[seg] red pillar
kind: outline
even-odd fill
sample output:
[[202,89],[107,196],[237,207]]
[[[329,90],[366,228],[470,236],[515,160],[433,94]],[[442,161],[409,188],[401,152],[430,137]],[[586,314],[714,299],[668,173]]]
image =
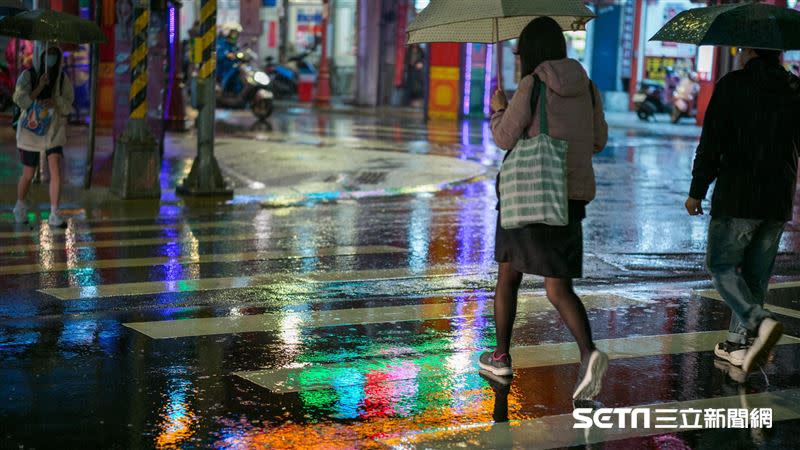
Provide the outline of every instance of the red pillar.
[[639,68],[639,50],[642,22],[641,20],[643,4],[643,0],[635,0],[634,23],[634,30],[632,54],[631,69],[631,75],[630,82],[628,87],[629,91],[629,108],[632,112],[634,109],[634,105],[633,98],[638,89],[639,79],[638,66]]
[[106,43],[99,45],[99,58],[100,64],[98,76],[97,106],[96,117],[98,127],[103,128],[109,128],[113,127],[114,119],[114,83],[115,61],[115,34],[116,6],[114,0],[93,0],[97,2],[102,2],[102,17],[101,28],[106,38]]
[[330,8],[330,4],[329,0],[323,0],[323,13],[321,27],[322,27],[321,50],[321,57],[319,74],[317,82],[317,88],[315,102],[319,106],[326,106],[330,104],[330,75],[327,48],[328,44],[327,36],[328,32],[328,21]]

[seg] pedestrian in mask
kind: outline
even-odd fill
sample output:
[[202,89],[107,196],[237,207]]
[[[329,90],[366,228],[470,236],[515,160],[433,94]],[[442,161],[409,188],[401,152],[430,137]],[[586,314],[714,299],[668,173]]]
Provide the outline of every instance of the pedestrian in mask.
[[30,185],[40,161],[40,153],[45,152],[50,175],[49,192],[51,209],[48,220],[49,225],[59,227],[64,225],[64,221],[59,212],[59,205],[61,186],[61,164],[66,137],[67,117],[72,110],[74,97],[73,86],[62,67],[63,53],[59,47],[48,47],[40,56],[37,64],[22,73],[18,78],[13,98],[14,102],[20,109],[20,115],[17,121],[17,145],[23,169],[17,188],[17,202],[14,208],[15,219],[19,223],[26,223],[28,219],[28,207],[26,200]]

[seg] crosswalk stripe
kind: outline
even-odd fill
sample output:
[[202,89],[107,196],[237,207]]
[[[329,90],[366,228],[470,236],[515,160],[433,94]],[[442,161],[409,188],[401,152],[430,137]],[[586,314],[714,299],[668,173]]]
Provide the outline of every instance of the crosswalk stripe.
[[173,244],[223,242],[272,239],[280,239],[295,236],[296,232],[276,233],[269,233],[265,235],[257,235],[253,232],[241,234],[224,235],[195,235],[184,229],[179,236],[175,237],[142,238],[92,241],[77,241],[69,243],[50,241],[32,244],[24,244],[0,246],[0,254],[9,253],[49,251],[85,248],[110,248]]
[[[679,432],[692,431],[685,429],[671,429],[657,428],[654,420],[648,429],[640,424],[638,428],[615,426],[605,429],[595,427],[586,430],[573,428],[577,421],[570,413],[502,423],[486,423],[462,424],[456,427],[446,427],[410,432],[394,437],[379,439],[378,443],[394,448],[461,448],[466,441],[471,448],[569,448],[597,443]],[[772,410],[772,423],[800,419],[800,388],[732,396],[718,397],[645,405],[620,405],[619,407],[649,408],[651,417],[658,416],[656,410],[689,410],[724,409],[723,414],[730,409],[752,409],[768,408]],[[682,416],[676,415],[678,422],[675,426],[682,426]],[[699,421],[702,427],[707,429],[704,419]],[[690,423],[693,416],[689,415]]]
[[302,251],[264,251],[193,255],[186,255],[175,257],[164,256],[136,258],[102,259],[85,261],[13,265],[0,266],[0,275],[63,271],[67,270],[145,267],[176,264],[238,262],[262,260],[283,259],[293,259],[313,257],[400,253],[408,250],[391,246],[343,246],[314,249],[310,252]]
[[234,277],[219,279],[213,279],[217,284],[212,283],[207,279],[187,279],[181,280],[115,284],[96,286],[87,286],[72,288],[65,288],[43,289],[38,291],[55,297],[60,300],[90,299],[133,295],[187,292],[248,287],[250,282],[258,286],[267,286],[283,284],[294,280],[291,276],[272,274],[264,274],[258,276]]
[[465,276],[492,273],[477,267],[462,267],[458,270],[450,266],[439,267],[434,266],[420,272],[408,269],[390,269],[356,270],[348,272],[312,272],[293,275],[285,275],[277,280],[270,273],[250,276],[192,279],[178,280],[167,282],[140,282],[74,287],[40,289],[39,292],[56,297],[61,300],[72,300],[109,297],[123,295],[137,295],[201,291],[238,288],[268,288],[275,283],[302,282],[368,281],[419,278],[432,278],[452,276]]
[[[786,316],[800,319],[800,311],[793,309],[778,306],[769,304],[765,304],[764,307],[769,311]],[[698,290],[694,292],[701,297],[709,298],[715,300],[724,301],[718,291],[714,289],[710,289],[708,290]],[[796,288],[800,287],[800,282],[786,282],[782,283],[774,283],[769,285],[769,290],[786,289]]]
[[[377,370],[385,370],[390,367],[401,367],[405,364],[413,362],[415,358],[411,357],[386,359],[375,354],[375,358],[366,358],[347,364],[316,365],[308,367],[236,372],[235,375],[250,381],[275,393],[284,393],[325,389],[331,388],[334,384],[339,387],[358,382],[359,377],[352,376],[354,372],[365,373]],[[620,338],[595,340],[596,346],[608,354],[610,360],[652,356],[711,351],[717,343],[725,339],[728,331],[706,331],[649,336],[635,336]],[[515,369],[555,366],[560,365],[578,363],[580,358],[577,346],[572,342],[513,347],[511,353]],[[475,370],[480,352],[459,352],[471,362],[461,365],[457,370],[444,364],[434,367],[426,367],[426,376],[434,378],[448,377]],[[800,344],[800,339],[785,335],[778,345]],[[305,377],[306,381],[301,381],[303,372],[314,372],[314,376]],[[391,380],[398,381],[403,379],[403,374],[398,374]],[[410,377],[418,378],[417,372],[408,372]]]
[[[484,309],[459,311],[459,306],[455,303],[422,304],[366,308],[270,313],[251,315],[188,319],[172,321],[160,321],[127,323],[123,324],[154,339],[168,339],[173,338],[249,332],[266,332],[280,330],[287,323],[292,323],[295,328],[310,328],[394,322],[419,321],[486,316],[493,314],[491,302],[487,302]],[[581,298],[588,309],[614,309],[620,307],[646,303],[611,294],[590,294]],[[528,295],[521,295],[518,304],[518,315],[551,311],[552,307],[545,297]],[[473,306],[481,306],[474,302],[468,302]]]
[[213,222],[205,222],[193,224],[186,223],[134,225],[130,225],[91,227],[81,226],[77,228],[51,228],[45,224],[40,228],[36,228],[26,231],[16,231],[0,232],[0,238],[11,238],[62,235],[68,233],[84,234],[89,233],[127,232],[136,231],[173,230],[185,230],[189,231],[201,229],[219,228],[242,227],[247,226],[252,227],[252,222],[234,221],[217,221]]

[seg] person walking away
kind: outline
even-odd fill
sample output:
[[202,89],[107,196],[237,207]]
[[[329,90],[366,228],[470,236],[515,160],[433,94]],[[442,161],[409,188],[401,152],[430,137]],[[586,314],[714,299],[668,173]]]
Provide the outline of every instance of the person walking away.
[[[573,394],[574,400],[588,400],[598,395],[607,365],[607,356],[595,348],[585,307],[573,289],[573,279],[582,276],[583,245],[582,226],[586,206],[595,196],[596,187],[591,157],[606,146],[608,132],[600,95],[579,62],[566,57],[566,42],[560,26],[551,18],[541,17],[528,24],[519,37],[518,51],[523,77],[509,105],[502,90],[496,90],[492,100],[494,112],[491,123],[495,143],[500,149],[511,150],[525,133],[531,137],[539,133],[539,119],[546,119],[549,124],[549,133],[553,138],[567,141],[567,180],[569,204],[569,223],[565,226],[535,224],[516,229],[503,229],[498,215],[495,243],[495,258],[499,265],[494,304],[497,348],[480,356],[480,367],[498,377],[512,376],[512,360],[510,354],[512,331],[516,313],[518,291],[524,274],[543,275],[546,295],[558,312],[577,342],[581,359],[579,378]],[[539,118],[531,111],[538,101],[532,96],[539,92],[541,82],[546,86],[545,95],[538,99],[545,102],[547,117]],[[505,202],[497,189],[499,204]]]
[[425,78],[424,70],[425,52],[419,44],[413,44],[407,53],[407,58],[406,66],[407,68],[406,89],[407,104],[413,107],[421,107],[421,102],[424,97],[424,84]]
[[712,198],[706,264],[716,288],[732,311],[729,333],[726,341],[718,344],[714,351],[716,356],[748,372],[763,361],[782,334],[782,326],[763,307],[771,274],[785,223],[791,219],[797,180],[798,157],[800,150],[800,129],[795,122],[800,115],[800,79],[786,71],[781,65],[781,51],[745,49],[740,51],[743,68],[725,75],[716,85],[706,113],[704,124],[694,163],[690,191],[685,206],[690,215],[703,215],[701,202],[714,179],[716,184]]
[[51,209],[48,221],[49,225],[59,227],[65,224],[58,211],[61,185],[61,171],[60,166],[66,141],[67,117],[72,110],[74,96],[72,83],[62,69],[62,51],[57,47],[50,47],[41,53],[38,64],[22,73],[17,81],[13,99],[21,111],[17,127],[17,145],[23,167],[17,190],[17,202],[14,208],[15,219],[19,223],[26,223],[28,209],[26,198],[37,167],[40,162],[40,152],[45,152],[50,172],[49,192]]

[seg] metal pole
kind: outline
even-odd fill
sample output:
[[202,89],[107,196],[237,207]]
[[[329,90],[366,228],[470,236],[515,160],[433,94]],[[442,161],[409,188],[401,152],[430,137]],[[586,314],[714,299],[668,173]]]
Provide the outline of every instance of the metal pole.
[[184,195],[211,196],[218,195],[223,196],[232,195],[232,190],[224,183],[214,152],[216,56],[216,41],[217,29],[216,25],[217,9],[217,0],[201,0],[201,10],[200,14],[202,59],[198,76],[193,81],[193,102],[199,110],[196,124],[198,141],[198,153],[192,165],[190,173],[177,188],[177,192]]
[[[90,115],[88,152],[83,185],[85,190],[91,188],[91,182],[93,171],[93,161],[95,152],[96,140],[96,123],[97,93],[99,70],[99,44],[92,44],[91,49],[91,60],[90,58],[91,69],[90,82],[91,80],[90,95]],[[102,0],[94,0],[94,19],[99,26],[102,22]]]
[[149,0],[137,0],[134,4],[134,15],[133,26],[134,30],[132,50],[130,57],[131,76],[132,80],[129,97],[130,103],[129,120],[125,131],[119,139],[114,157],[111,192],[124,199],[143,198],[160,198],[160,162],[158,143],[147,126],[146,118],[147,108],[147,89],[148,75],[147,68],[148,46],[147,37],[150,14],[149,13]]

